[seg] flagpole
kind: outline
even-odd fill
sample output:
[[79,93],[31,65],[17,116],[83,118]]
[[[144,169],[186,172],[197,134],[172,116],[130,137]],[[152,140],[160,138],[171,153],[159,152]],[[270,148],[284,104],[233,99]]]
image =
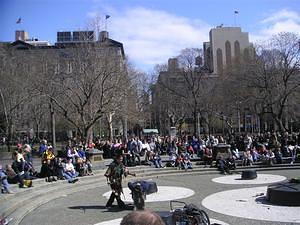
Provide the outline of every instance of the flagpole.
[[110,17],[110,15],[106,15],[105,18],[105,31],[107,31],[107,19],[111,18]]
[[236,28],[236,13],[234,13],[234,25]]
[[240,11],[234,11],[234,26],[236,27],[237,26],[236,21],[236,17],[239,12]]

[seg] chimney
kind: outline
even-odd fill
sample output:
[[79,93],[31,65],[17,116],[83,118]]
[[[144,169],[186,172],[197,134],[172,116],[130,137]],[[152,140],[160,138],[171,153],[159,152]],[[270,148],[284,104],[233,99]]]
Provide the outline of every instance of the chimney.
[[99,40],[100,42],[104,42],[107,38],[108,40],[109,35],[107,31],[101,31],[99,35]]
[[168,61],[168,71],[174,71],[178,70],[178,62],[177,58],[170,58]]
[[24,41],[26,41],[28,38],[28,33],[26,31],[22,30],[16,30],[15,33],[15,41],[19,40]]

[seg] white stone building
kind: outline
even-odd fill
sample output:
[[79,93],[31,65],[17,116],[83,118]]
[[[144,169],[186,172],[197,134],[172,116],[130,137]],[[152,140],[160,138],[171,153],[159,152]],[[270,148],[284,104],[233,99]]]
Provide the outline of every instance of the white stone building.
[[222,74],[224,69],[241,59],[239,57],[248,58],[250,55],[250,49],[252,45],[249,41],[249,37],[248,32],[242,32],[240,27],[226,27],[218,26],[218,27],[211,29],[209,34],[210,42],[203,42],[204,58],[204,62],[206,67],[210,72],[218,75]]

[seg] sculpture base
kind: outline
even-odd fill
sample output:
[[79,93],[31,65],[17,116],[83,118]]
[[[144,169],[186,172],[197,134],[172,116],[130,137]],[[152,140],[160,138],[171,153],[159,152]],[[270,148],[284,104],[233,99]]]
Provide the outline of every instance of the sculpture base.
[[246,171],[242,171],[241,179],[244,180],[250,180],[255,179],[257,178],[257,174],[256,170],[244,170]]
[[282,182],[281,183],[273,184],[268,186],[267,192],[267,196],[266,197],[269,202],[276,205],[291,206],[300,206],[300,183]]

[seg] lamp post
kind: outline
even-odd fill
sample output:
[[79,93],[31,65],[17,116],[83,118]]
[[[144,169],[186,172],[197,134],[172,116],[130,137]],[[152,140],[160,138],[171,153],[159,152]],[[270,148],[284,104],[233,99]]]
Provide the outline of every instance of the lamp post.
[[200,122],[200,114],[198,111],[197,116],[197,131],[199,138],[200,136],[201,132],[201,128],[200,125],[201,127]]
[[55,150],[56,150],[56,136],[55,121],[55,115],[53,103],[53,99],[50,99],[50,103],[49,106],[50,110],[51,124],[52,140],[52,145]]
[[241,102],[239,101],[236,102],[237,116],[237,123],[238,129],[237,130],[240,135],[241,132],[241,119],[240,108]]

